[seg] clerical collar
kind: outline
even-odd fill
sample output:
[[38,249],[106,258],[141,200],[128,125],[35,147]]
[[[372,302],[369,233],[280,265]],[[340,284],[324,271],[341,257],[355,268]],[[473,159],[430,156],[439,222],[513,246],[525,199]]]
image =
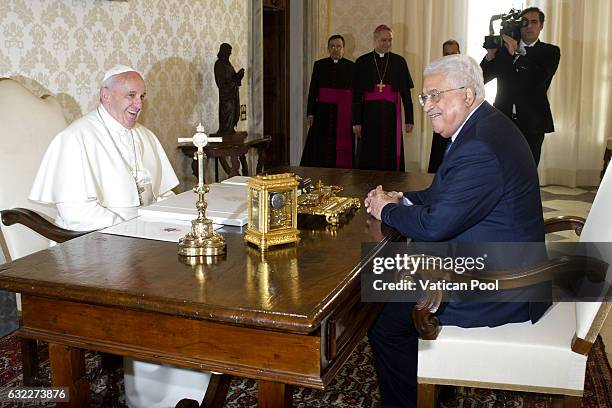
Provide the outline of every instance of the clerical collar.
[[125,128],[124,126],[113,117],[108,112],[102,104],[100,104],[97,109],[100,115],[100,117],[111,133],[123,134],[128,133],[130,129]]
[[333,63],[338,63],[339,59],[336,59],[332,58]]
[[384,58],[384,57],[386,53],[380,53],[375,51],[375,52],[380,58]]

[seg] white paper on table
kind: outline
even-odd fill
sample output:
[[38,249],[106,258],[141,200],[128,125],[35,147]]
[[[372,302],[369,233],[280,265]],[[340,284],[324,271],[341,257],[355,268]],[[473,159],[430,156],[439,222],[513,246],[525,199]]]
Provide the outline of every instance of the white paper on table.
[[[247,187],[237,185],[216,183],[209,185],[210,190],[205,197],[208,205],[206,211],[206,217],[210,219],[213,223],[234,226],[245,226],[248,222]],[[198,196],[190,190],[185,192],[175,195],[146,207],[139,208],[138,215],[154,218],[173,219],[177,220],[190,221],[197,217],[197,211],[195,205]]]
[[221,181],[221,184],[225,184],[243,186],[248,186],[248,181],[249,181],[251,177],[247,176],[234,176],[225,180]]
[[[191,222],[170,219],[154,218],[140,216],[112,226],[102,230],[100,232],[107,234],[119,235],[147,239],[172,242],[178,243],[179,239],[186,235],[191,230]],[[214,230],[223,227],[220,225],[213,225]]]

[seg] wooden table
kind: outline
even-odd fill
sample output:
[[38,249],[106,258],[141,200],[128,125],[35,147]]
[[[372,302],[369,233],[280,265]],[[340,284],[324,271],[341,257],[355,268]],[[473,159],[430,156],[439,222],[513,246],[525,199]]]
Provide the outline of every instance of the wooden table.
[[[264,255],[244,243],[241,228],[227,227],[220,230],[227,242],[227,257],[191,267],[178,259],[177,244],[94,233],[0,266],[0,288],[22,293],[23,320],[19,335],[48,341],[53,386],[70,386],[70,403],[63,406],[84,407],[89,405],[89,392],[84,367],[84,348],[153,361],[253,378],[259,380],[259,407],[291,407],[292,385],[322,389],[330,382],[375,318],[379,305],[360,302],[361,242],[376,242],[373,252],[400,236],[397,232],[368,216],[362,207],[332,232],[317,218],[300,219],[301,240],[299,245],[273,249]],[[346,187],[343,195],[361,197],[383,179],[386,187],[401,190],[427,187],[431,176],[404,173],[304,168],[293,168],[294,173]]]
[[[269,136],[263,137],[248,138],[247,132],[237,132],[235,133],[222,135],[223,142],[210,143],[204,147],[204,152],[207,158],[215,158],[215,182],[219,182],[217,163],[220,163],[223,169],[229,177],[240,175],[246,176],[250,175],[246,155],[250,149],[256,149],[258,156],[256,168],[254,174],[258,174],[263,171],[265,156],[265,152],[270,143],[271,139]],[[192,169],[193,175],[197,177],[197,161],[193,158],[196,151],[195,146],[191,143],[181,143],[177,146],[187,157],[192,159]],[[211,134],[210,137],[215,137],[215,134]]]

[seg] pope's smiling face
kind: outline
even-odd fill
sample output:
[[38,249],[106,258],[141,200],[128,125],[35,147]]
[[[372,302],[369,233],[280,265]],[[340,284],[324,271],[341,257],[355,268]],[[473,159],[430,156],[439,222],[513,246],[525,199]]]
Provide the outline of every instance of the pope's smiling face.
[[137,121],[138,117],[143,105],[143,101],[146,94],[145,82],[137,72],[127,72],[114,76],[110,86],[101,88],[101,98],[102,104],[109,114],[126,128],[130,129],[134,127]]

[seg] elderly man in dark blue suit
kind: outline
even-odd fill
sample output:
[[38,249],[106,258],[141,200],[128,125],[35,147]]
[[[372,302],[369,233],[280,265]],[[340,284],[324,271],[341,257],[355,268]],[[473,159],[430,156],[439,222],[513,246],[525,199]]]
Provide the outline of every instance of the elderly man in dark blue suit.
[[[484,88],[482,72],[477,62],[467,55],[451,55],[434,61],[424,71],[423,93],[418,98],[431,120],[433,130],[451,141],[444,160],[428,189],[415,192],[387,192],[380,186],[368,193],[365,203],[368,212],[415,241],[440,242],[540,242],[544,240],[543,218],[536,166],[527,143],[511,120],[484,100]],[[384,407],[412,407],[416,405],[416,387],[418,338],[411,319],[412,303],[388,303],[371,329],[369,335],[374,355]],[[463,302],[449,302],[438,314],[441,324],[465,327],[494,326],[515,322],[538,321],[550,304],[521,302],[509,303]]]

